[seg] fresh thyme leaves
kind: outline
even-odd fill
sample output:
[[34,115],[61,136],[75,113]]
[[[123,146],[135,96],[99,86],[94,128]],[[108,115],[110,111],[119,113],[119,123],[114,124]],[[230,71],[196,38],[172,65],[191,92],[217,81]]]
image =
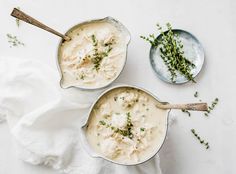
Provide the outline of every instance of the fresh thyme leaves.
[[131,121],[131,117],[130,113],[128,113],[126,114],[127,118],[127,124],[124,129],[117,128],[113,126],[110,124],[108,124],[104,121],[103,120],[99,121],[100,124],[104,126],[106,126],[106,128],[110,128],[112,130],[116,133],[119,133],[120,135],[129,137],[131,140],[133,137],[133,135],[131,130],[132,130],[133,125]]
[[131,131],[131,129],[133,126],[132,122],[131,121],[131,116],[129,112],[127,114],[127,121],[126,130],[128,131],[127,134],[128,132],[128,137],[132,139],[133,135]]
[[183,109],[181,111],[188,114],[189,117],[191,117],[191,113],[187,110]]
[[98,41],[95,36],[94,33],[91,37],[93,44],[93,46],[97,46],[98,42]]
[[79,78],[82,80],[84,80],[85,76],[85,74],[83,73],[79,75]]
[[209,115],[213,109],[214,109],[217,104],[218,104],[219,100],[218,98],[215,98],[211,105],[211,106],[208,107],[208,109],[204,114],[205,116],[209,116]]
[[145,128],[140,128],[140,131],[145,131]]
[[155,36],[153,35],[155,34],[150,34],[149,37],[141,36],[139,37],[145,40],[151,44],[152,46],[157,47],[158,47],[159,43]]
[[25,45],[25,44],[17,39],[17,37],[12,35],[8,33],[7,35],[6,35],[8,39],[8,43],[12,44],[11,45],[10,47],[15,46],[13,47],[21,46],[19,45],[23,46]]
[[102,125],[106,125],[106,123],[102,120],[98,122]]
[[93,56],[94,56],[92,60],[92,61],[94,64],[94,68],[98,71],[100,68],[100,64],[103,58],[106,57],[105,54],[101,53],[102,54],[99,54],[98,49],[94,49],[94,53],[95,52]]
[[93,34],[91,37],[94,48],[93,50],[94,52],[91,58],[92,63],[93,61],[94,67],[97,71],[100,69],[100,64],[104,57],[107,57],[110,52],[111,52],[113,43],[114,43],[114,39],[113,39],[102,45],[103,46],[102,48],[104,49],[100,49],[98,48],[99,44],[99,43],[95,35]]
[[120,99],[124,100],[125,98],[124,97],[120,97]]
[[204,145],[206,149],[209,149],[210,148],[209,143],[204,140],[196,133],[195,129],[191,129],[192,134],[198,139],[200,143]]
[[116,128],[115,132],[121,134],[121,135],[129,137],[131,140],[133,137],[133,135],[131,131],[128,130],[130,129],[122,129]]
[[162,59],[167,67],[167,68],[170,73],[171,77],[171,81],[174,83],[177,76],[177,71],[187,79],[193,82],[195,82],[193,75],[191,71],[195,66],[192,62],[191,62],[184,56],[183,45],[181,40],[180,39],[178,34],[174,34],[172,27],[170,23],[166,23],[167,30],[165,33],[162,28],[158,23],[157,26],[158,30],[161,34],[160,38],[155,37],[154,34],[151,34],[147,37],[143,36],[139,36],[148,42],[154,47],[158,48],[160,51],[160,55]]
[[[20,26],[20,21],[17,17],[16,19],[16,24],[19,29]],[[17,7],[18,10],[20,10],[20,7]]]
[[197,90],[194,94],[194,97],[197,98],[199,94],[198,95],[198,91]]

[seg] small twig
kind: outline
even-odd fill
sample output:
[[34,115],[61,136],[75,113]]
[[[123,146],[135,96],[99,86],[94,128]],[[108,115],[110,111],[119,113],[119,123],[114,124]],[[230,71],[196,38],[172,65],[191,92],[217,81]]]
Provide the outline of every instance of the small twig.
[[210,148],[209,143],[204,140],[196,133],[195,129],[191,129],[191,131],[196,138],[198,139],[201,144],[205,145],[205,148],[208,149]]
[[218,104],[219,100],[218,98],[214,98],[216,99],[212,102],[211,106],[208,107],[208,109],[204,114],[205,116],[209,116],[209,115],[213,109],[214,109],[217,104]]
[[187,110],[183,109],[181,111],[188,114],[189,117],[191,117],[191,113]]

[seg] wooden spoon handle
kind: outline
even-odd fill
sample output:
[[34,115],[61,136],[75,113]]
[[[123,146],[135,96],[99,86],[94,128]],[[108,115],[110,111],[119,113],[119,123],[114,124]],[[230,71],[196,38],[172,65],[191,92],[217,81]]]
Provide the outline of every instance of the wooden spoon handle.
[[187,110],[202,111],[207,111],[208,109],[207,103],[191,103],[187,104],[158,104],[157,107],[164,109],[182,109]]
[[35,19],[28,15],[16,8],[14,8],[11,14],[11,16],[12,16],[18,19],[26,22],[33,25],[38,27],[49,32],[54,34],[68,41],[69,39],[70,41],[70,37],[64,35],[49,27]]

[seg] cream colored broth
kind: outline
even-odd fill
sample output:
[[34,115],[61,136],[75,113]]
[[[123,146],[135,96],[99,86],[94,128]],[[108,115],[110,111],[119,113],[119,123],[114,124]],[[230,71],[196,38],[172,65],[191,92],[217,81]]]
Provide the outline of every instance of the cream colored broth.
[[127,43],[126,36],[119,27],[111,22],[107,21],[98,21],[84,24],[74,28],[67,34],[72,40],[63,42],[59,50],[59,63],[62,73],[62,78],[61,83],[62,87],[76,86],[86,88],[97,88],[105,86],[115,79],[121,71],[124,65],[126,57],[126,49]]
[[[165,137],[167,113],[169,111],[160,109],[155,106],[157,102],[153,97],[146,93],[133,88],[119,88],[111,91],[100,99],[96,104],[90,116],[86,130],[86,136],[90,145],[96,152],[102,156],[114,161],[125,164],[133,164],[144,161],[153,155],[160,147]],[[127,129],[130,122],[132,124],[130,133]]]

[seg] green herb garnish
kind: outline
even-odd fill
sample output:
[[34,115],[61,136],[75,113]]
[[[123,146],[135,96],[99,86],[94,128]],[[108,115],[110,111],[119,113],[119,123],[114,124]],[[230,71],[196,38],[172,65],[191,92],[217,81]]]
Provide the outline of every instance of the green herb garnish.
[[94,34],[90,37],[92,38],[93,46],[97,46],[98,45],[98,41],[95,36]]
[[112,45],[114,42],[114,40],[111,41],[106,43],[103,45],[103,49],[101,50],[98,49],[98,41],[95,35],[93,34],[91,37],[93,44],[94,47],[93,52],[94,52],[92,56],[91,57],[91,61],[93,62],[94,66],[94,68],[98,71],[100,68],[100,64],[104,57],[107,57],[109,53],[110,53],[112,49]]
[[196,133],[195,129],[191,129],[191,131],[196,138],[198,139],[201,144],[205,145],[206,149],[209,149],[210,148],[209,143],[204,140]]
[[11,46],[10,47],[14,46],[14,47],[22,45],[20,46],[24,46],[25,44],[17,39],[17,37],[12,35],[8,33],[7,35],[8,41],[9,44],[10,42]]
[[140,131],[145,131],[145,128],[140,128]]
[[106,126],[106,128],[110,128],[112,130],[116,133],[119,133],[120,135],[129,137],[131,140],[133,137],[133,135],[131,130],[132,130],[133,125],[131,121],[131,117],[130,113],[125,114],[127,115],[127,124],[124,129],[117,128],[111,125],[112,124],[107,124],[107,123],[101,120],[102,121],[99,121],[100,124],[104,126]]
[[133,126],[132,122],[131,121],[131,116],[129,112],[125,115],[127,115],[127,124],[124,129],[117,128],[113,128],[115,129],[115,133],[118,133],[122,135],[130,138],[131,140],[133,138],[133,134],[132,134],[131,130]]
[[205,116],[209,116],[209,115],[213,109],[214,109],[217,104],[218,104],[219,100],[218,98],[214,98],[216,99],[212,102],[211,106],[208,107],[208,109],[204,114]]
[[191,115],[191,114],[188,110],[182,109],[181,111],[188,114],[189,118]]
[[197,90],[194,94],[194,97],[197,98],[198,97],[198,93]]
[[79,78],[82,80],[84,80],[85,76],[85,74],[83,73],[79,75]]
[[101,120],[98,122],[102,125],[106,125],[106,122],[102,120]]
[[184,54],[182,41],[180,39],[178,34],[174,34],[172,30],[172,27],[170,23],[166,23],[167,29],[165,33],[162,28],[158,23],[157,26],[158,30],[161,34],[161,37],[157,39],[157,37],[153,34],[151,34],[147,37],[143,36],[139,36],[148,42],[154,47],[155,47],[160,50],[160,55],[165,64],[166,65],[171,76],[171,80],[174,84],[177,76],[177,71],[187,79],[193,82],[195,82],[191,70],[196,66],[186,58]]

